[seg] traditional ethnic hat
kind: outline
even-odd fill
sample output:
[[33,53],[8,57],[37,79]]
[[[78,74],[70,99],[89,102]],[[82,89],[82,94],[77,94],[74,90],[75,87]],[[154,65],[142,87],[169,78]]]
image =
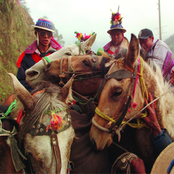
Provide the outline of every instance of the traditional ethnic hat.
[[139,32],[138,37],[140,39],[147,39],[149,37],[153,36],[153,34],[151,30],[146,28],[144,29],[143,29]]
[[170,173],[174,173],[174,160],[173,162],[174,156],[174,141],[173,143],[169,144],[160,154],[157,158],[152,168],[151,173],[152,174],[157,174],[159,173],[163,174],[167,174],[167,170]]
[[53,29],[53,24],[48,20],[43,18],[39,18],[35,25],[31,25],[35,28],[37,28],[49,31],[54,32],[55,32]]
[[114,30],[122,30],[124,34],[126,31],[123,27],[122,24],[122,19],[121,14],[117,12],[118,13],[114,13],[112,12],[111,20],[110,23],[111,23],[110,30],[107,31],[107,32],[109,35],[111,31]]

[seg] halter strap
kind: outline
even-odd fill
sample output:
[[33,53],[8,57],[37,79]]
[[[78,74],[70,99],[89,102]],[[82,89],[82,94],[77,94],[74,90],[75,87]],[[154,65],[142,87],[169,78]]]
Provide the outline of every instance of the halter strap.
[[76,45],[79,46],[79,56],[80,54],[80,49],[82,51],[83,55],[85,54],[82,48],[81,49],[81,44],[79,40],[78,42],[77,40]]
[[45,57],[43,57],[49,64],[51,61],[46,55]]
[[[132,79],[130,90],[130,94],[129,95],[128,100],[124,109],[121,115],[117,121],[114,120],[105,114],[101,112],[97,107],[96,111],[98,111],[95,113],[105,119],[114,123],[108,130],[112,131],[113,127],[117,126],[119,127],[125,116],[127,112],[130,105],[131,100],[133,96],[134,87],[135,85],[135,81],[137,76],[137,72],[138,66],[136,63],[135,70],[132,74],[132,72],[128,70],[121,70],[115,71],[112,73],[108,75],[108,74],[105,75],[105,79],[103,80],[102,87],[100,91],[100,93],[103,89],[106,82],[106,80],[113,78],[119,80],[119,79],[130,78]],[[110,119],[107,118],[109,117]]]

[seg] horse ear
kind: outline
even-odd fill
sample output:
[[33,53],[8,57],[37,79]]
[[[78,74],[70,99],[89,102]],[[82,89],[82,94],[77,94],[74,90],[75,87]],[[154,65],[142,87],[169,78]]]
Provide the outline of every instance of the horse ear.
[[85,41],[83,43],[82,41],[81,48],[85,51],[89,50],[92,46],[96,38],[97,33],[96,35],[96,33],[94,34],[89,38]]
[[15,75],[11,74],[13,73],[8,73],[12,80],[14,89],[15,91],[15,93],[20,101],[21,101],[24,106],[25,110],[28,111],[32,110],[34,106],[34,100],[32,96],[26,89],[18,80]]
[[133,69],[134,65],[134,64],[136,61],[138,57],[139,53],[139,41],[135,35],[133,34],[131,34],[131,40],[129,45],[128,52],[126,58],[126,65],[131,68]]
[[63,99],[65,99],[65,103],[68,104],[73,104],[74,100],[72,94],[72,87],[74,79],[75,74],[73,74],[71,78],[69,80],[61,89],[61,91]]

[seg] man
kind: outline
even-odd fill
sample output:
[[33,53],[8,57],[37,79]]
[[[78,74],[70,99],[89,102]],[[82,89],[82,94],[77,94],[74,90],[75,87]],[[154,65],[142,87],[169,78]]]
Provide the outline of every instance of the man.
[[25,72],[25,71],[39,61],[45,56],[47,56],[60,49],[61,49],[61,45],[56,42],[53,37],[53,26],[51,22],[46,19],[42,18],[40,18],[35,25],[31,25],[33,26],[35,31],[36,39],[20,56],[17,62],[18,69],[17,76],[18,79],[29,92],[33,91],[32,90],[32,89],[27,83],[25,80],[26,77]]
[[111,37],[111,41],[108,43],[103,47],[105,52],[106,52],[110,55],[114,56],[114,57],[118,54],[121,49],[127,49],[129,45],[129,43],[127,39],[127,38],[124,37],[124,33],[127,31],[123,28],[122,23],[122,19],[120,14],[118,13],[112,13],[111,21],[111,25],[110,30],[107,31],[108,35],[109,33]]
[[141,47],[144,49],[147,55],[146,60],[147,62],[148,60],[149,64],[152,59],[161,69],[163,74],[163,76],[168,82],[170,79],[170,74],[171,74],[174,63],[173,56],[172,58],[172,53],[169,47],[166,43],[161,40],[158,39],[158,40],[154,42],[154,37],[152,32],[150,29],[144,28],[146,29],[142,29],[139,33],[138,36],[140,43]]

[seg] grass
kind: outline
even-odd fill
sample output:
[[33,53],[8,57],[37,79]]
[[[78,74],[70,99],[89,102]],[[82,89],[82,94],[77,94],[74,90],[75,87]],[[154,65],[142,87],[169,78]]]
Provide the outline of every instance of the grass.
[[0,23],[3,24],[0,28],[0,72],[1,76],[0,81],[0,104],[3,104],[5,100],[8,96],[14,92],[12,85],[11,79],[7,73],[10,72],[16,75],[18,69],[16,65],[17,60],[20,55],[35,39],[34,33],[32,28],[31,27],[32,24],[34,24],[33,20],[25,9],[16,2],[17,1],[11,0],[0,0]]

